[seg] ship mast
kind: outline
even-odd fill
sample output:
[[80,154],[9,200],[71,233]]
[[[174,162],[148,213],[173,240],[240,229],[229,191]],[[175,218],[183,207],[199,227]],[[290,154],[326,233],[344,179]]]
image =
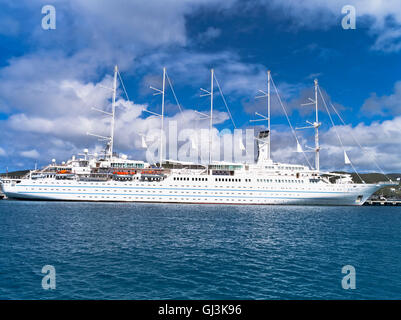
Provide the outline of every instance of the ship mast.
[[118,69],[117,64],[114,69],[113,91],[112,104],[112,109],[111,130],[109,146],[109,155],[110,159],[112,158],[113,154],[114,136],[115,124],[115,115],[116,99],[117,81],[117,77]]
[[213,98],[214,92],[213,94],[214,88],[214,69],[211,69],[211,90],[210,92],[202,88],[199,89],[202,91],[206,93],[204,94],[199,95],[202,97],[206,96],[210,96],[210,114],[209,116],[203,113],[195,111],[196,112],[206,117],[202,119],[208,119],[210,120],[209,125],[209,164],[213,163],[212,162],[212,139],[213,119]]
[[315,154],[315,170],[319,172],[320,170],[320,161],[319,154],[320,150],[319,139],[319,128],[321,125],[321,123],[319,123],[318,110],[318,80],[316,79],[315,78],[314,83],[315,99],[307,98],[311,101],[310,102],[303,104],[301,104],[302,106],[313,105],[315,106],[315,120],[313,123],[309,121],[305,121],[310,125],[305,127],[295,128],[298,130],[303,129],[314,128],[315,130],[315,148],[313,148],[307,147],[310,149],[314,150]]
[[210,119],[209,138],[209,164],[211,164],[212,160],[212,137],[213,119],[213,93],[214,75],[214,69],[211,69],[211,89],[210,93],[211,99],[211,104]]
[[267,136],[264,136],[263,139],[267,138],[268,139],[262,141],[258,139],[259,142],[263,143],[262,148],[263,153],[264,151],[264,158],[263,156],[264,161],[270,161],[271,159],[271,123],[270,119],[271,111],[271,73],[269,69],[267,72],[267,85],[268,89],[266,94],[266,92],[262,90],[258,90],[262,95],[257,96],[254,98],[258,99],[263,98],[267,98],[267,116],[264,115],[257,112],[255,112],[255,115],[259,117],[259,119],[251,120],[249,122],[267,121]]
[[117,87],[117,82],[118,68],[116,64],[114,68],[113,88],[106,87],[99,85],[101,87],[112,91],[113,92],[112,101],[112,110],[111,112],[107,112],[93,107],[91,109],[111,117],[111,121],[110,136],[104,136],[91,133],[87,132],[87,135],[90,135],[99,138],[100,141],[107,141],[107,144],[105,150],[105,156],[109,158],[110,159],[112,159],[113,155],[114,140],[115,122],[116,97]]
[[268,147],[267,145],[268,151],[268,158],[270,161],[271,157],[271,127],[270,120],[271,104],[270,85],[270,79],[271,75],[270,74],[270,70],[267,71],[268,77],[268,87],[267,98],[268,108],[267,112],[268,130]]
[[165,94],[165,83],[166,73],[166,69],[164,66],[163,70],[163,74],[162,95],[162,103],[161,122],[160,143],[160,168],[162,167],[163,153],[163,147],[164,121],[164,112]]
[[317,171],[320,171],[320,162],[319,153],[320,149],[319,142],[319,127],[320,125],[318,119],[318,80],[316,79],[314,80],[315,98],[315,108],[316,120],[313,126],[315,129],[315,167]]
[[157,95],[161,94],[162,96],[162,107],[161,114],[156,113],[145,109],[143,109],[143,111],[159,117],[161,118],[160,142],[159,153],[159,157],[160,157],[159,161],[159,165],[160,169],[162,167],[163,155],[163,151],[164,121],[164,116],[165,96],[165,87],[166,73],[166,69],[167,68],[163,67],[163,71],[162,90],[158,89],[151,86],[149,87],[153,90],[157,92],[152,95]]

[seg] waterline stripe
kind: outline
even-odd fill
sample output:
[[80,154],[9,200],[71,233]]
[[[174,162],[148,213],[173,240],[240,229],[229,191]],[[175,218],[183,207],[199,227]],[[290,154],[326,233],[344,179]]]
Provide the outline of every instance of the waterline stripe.
[[172,188],[150,187],[133,187],[127,186],[123,187],[103,186],[88,186],[84,185],[80,186],[72,185],[66,185],[62,186],[58,185],[16,185],[22,187],[40,187],[45,188],[43,187],[50,188],[82,188],[82,189],[86,188],[121,189],[133,189],[156,190],[178,190],[213,191],[211,192],[219,191],[223,191],[228,192],[232,191],[241,192],[266,192],[297,193],[320,193],[343,194],[354,190],[338,191],[321,191],[293,190],[295,191],[289,190],[268,190],[246,189],[213,189],[191,188]]
[[[301,197],[271,197],[249,196],[229,196],[207,195],[176,195],[172,194],[170,195],[156,194],[152,195],[138,194],[129,194],[107,193],[87,193],[75,192],[77,193],[71,192],[41,192],[20,192],[17,194],[23,194],[27,195],[32,194],[65,194],[88,195],[97,195],[120,196],[131,196],[154,197],[160,196],[167,197],[182,197],[203,198],[207,197],[226,198],[244,198],[275,199],[306,199]],[[308,200],[312,199],[319,200],[338,200],[338,198],[307,198]]]

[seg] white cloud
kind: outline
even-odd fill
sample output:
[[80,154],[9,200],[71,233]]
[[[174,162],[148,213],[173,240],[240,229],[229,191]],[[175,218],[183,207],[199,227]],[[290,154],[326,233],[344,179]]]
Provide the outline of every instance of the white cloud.
[[264,5],[269,9],[274,8],[283,12],[286,16],[290,17],[290,28],[300,28],[316,30],[324,30],[336,26],[341,27],[341,19],[346,15],[341,13],[342,7],[346,5],[353,5],[356,9],[356,28],[363,27],[368,27],[372,36],[376,37],[375,43],[372,45],[372,49],[390,52],[401,50],[401,1],[397,0],[349,0],[345,2],[342,0],[328,0],[324,1],[318,0],[306,0],[302,1],[294,0],[258,0],[260,4]]
[[[368,125],[361,123],[354,127],[348,126],[338,126],[337,129],[341,138],[345,148],[351,159],[358,167],[366,170],[377,171],[376,162],[385,170],[389,171],[394,170],[401,170],[401,117],[397,117],[391,120],[381,121],[376,121]],[[332,128],[322,135],[322,140],[325,144],[327,152],[327,158],[332,167],[344,165],[342,150],[341,146],[336,136],[334,129]],[[353,137],[362,145],[363,149],[361,150],[355,141]]]
[[[391,120],[373,122],[369,126],[362,123],[355,126],[336,126],[337,131],[345,148],[343,148],[336,134],[335,129],[331,127],[328,131],[320,131],[320,143],[321,147],[320,156],[320,165],[323,170],[336,170],[353,171],[353,167],[344,164],[344,149],[359,172],[379,172],[381,168],[386,172],[399,172],[401,169],[401,141],[399,137],[401,136],[401,117],[397,117]],[[288,127],[284,127],[279,130],[272,130],[272,158],[276,161],[287,163],[301,163],[308,165],[303,154],[296,152],[297,148],[295,140]],[[304,150],[306,150],[305,145],[312,147],[314,143],[313,131],[308,132],[297,132],[298,137]],[[309,152],[305,154],[311,166],[314,167],[314,152]],[[362,150],[359,146],[358,142],[362,146]]]
[[374,50],[382,51],[387,52],[396,52],[400,51],[401,47],[401,28],[397,28],[399,29],[393,29],[381,30],[378,34],[377,38],[372,48]]
[[401,81],[397,81],[394,86],[394,92],[389,95],[384,95],[379,97],[376,93],[372,93],[370,97],[365,101],[362,107],[362,111],[372,115],[397,115],[401,114]]
[[172,78],[181,83],[189,83],[194,87],[202,87],[207,86],[210,76],[209,76],[211,67],[215,68],[215,75],[221,86],[224,94],[253,96],[258,90],[266,85],[267,75],[267,68],[261,64],[253,63],[246,63],[242,62],[240,56],[234,52],[226,51],[211,53],[202,53],[181,51],[172,55],[165,53],[157,53],[149,55],[138,61],[138,67],[140,71],[149,70],[159,71],[164,65],[169,70],[173,70]]
[[207,30],[199,34],[198,37],[197,36],[199,42],[204,43],[217,38],[221,35],[221,29],[220,29],[213,27],[208,27]]
[[24,157],[34,159],[38,159],[40,156],[39,152],[35,149],[31,149],[33,150],[29,150],[20,152],[20,155]]
[[4,149],[0,147],[0,156],[5,156],[6,154],[5,150]]

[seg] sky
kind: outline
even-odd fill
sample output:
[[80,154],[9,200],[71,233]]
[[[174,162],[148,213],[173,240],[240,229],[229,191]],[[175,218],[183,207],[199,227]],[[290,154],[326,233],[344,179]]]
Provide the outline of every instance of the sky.
[[[161,100],[148,86],[160,88],[162,84],[162,67],[166,69],[181,107],[181,111],[170,88],[166,89],[166,122],[177,121],[180,131],[205,129],[210,124],[193,111],[209,112],[209,97],[200,97],[200,87],[210,91],[210,69],[213,69],[235,123],[235,128],[215,83],[214,118],[214,140],[225,134],[231,135],[234,129],[261,129],[262,122],[255,127],[255,112],[266,114],[266,99],[255,99],[259,90],[267,90],[267,70],[271,70],[272,77],[294,128],[307,126],[305,120],[314,121],[313,107],[301,105],[313,98],[313,80],[317,77],[325,102],[333,104],[340,114],[344,124],[331,108],[327,114],[322,98],[318,100],[320,122],[321,166],[323,170],[353,170],[344,161],[343,149],[359,172],[377,171],[381,168],[386,172],[401,172],[401,2],[397,0],[326,0],[269,0],[188,0],[184,1],[170,0],[70,0],[24,0],[18,1],[0,0],[0,172],[44,166],[52,160],[64,161],[88,148],[92,152],[101,152],[102,144],[86,132],[108,135],[109,126],[108,119],[91,108],[111,109],[111,93],[105,87],[112,87],[113,65],[118,65],[129,99],[120,84],[118,88],[115,150],[134,159],[146,160],[146,151],[141,144],[141,134],[151,140],[152,132],[160,129],[160,120],[143,111],[161,112]],[[313,153],[296,154],[297,145],[276,94],[272,89],[271,129],[272,157],[278,161],[313,165]],[[42,8],[52,4],[56,10],[56,29],[42,29]],[[352,5],[356,11],[355,29],[344,29],[341,22],[346,15],[341,9],[346,5]],[[313,130],[294,130],[304,150],[314,146]]]

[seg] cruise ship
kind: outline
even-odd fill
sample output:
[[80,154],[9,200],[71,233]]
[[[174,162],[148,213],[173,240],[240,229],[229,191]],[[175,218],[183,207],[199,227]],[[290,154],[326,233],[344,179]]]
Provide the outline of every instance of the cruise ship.
[[[106,140],[106,149],[104,155],[90,154],[87,148],[82,156],[73,156],[66,162],[56,163],[55,159],[43,169],[30,171],[26,176],[20,179],[9,179],[3,177],[0,181],[1,190],[9,199],[75,201],[177,203],[250,205],[340,205],[361,206],[375,192],[384,187],[397,184],[391,181],[372,184],[364,183],[354,183],[350,174],[321,171],[319,165],[319,153],[320,149],[318,135],[319,128],[317,98],[318,87],[315,79],[315,100],[311,100],[316,108],[316,121],[310,124],[315,130],[315,169],[308,166],[275,162],[271,159],[270,148],[270,85],[271,75],[268,71],[268,91],[266,95],[268,102],[268,115],[262,118],[268,122],[267,129],[260,131],[255,138],[258,151],[254,163],[244,163],[213,161],[209,150],[209,163],[205,164],[185,162],[174,160],[164,160],[161,141],[160,148],[160,160],[154,164],[130,159],[126,156],[120,156],[113,151],[115,105],[118,70],[115,66],[111,119],[111,132],[109,137],[96,136]],[[210,130],[213,125],[212,119],[213,105],[213,81],[214,77],[212,69],[211,92]],[[165,68],[163,74],[163,90],[158,90],[162,95],[162,111],[161,118],[163,122],[165,82]],[[344,151],[346,162],[350,160]]]

